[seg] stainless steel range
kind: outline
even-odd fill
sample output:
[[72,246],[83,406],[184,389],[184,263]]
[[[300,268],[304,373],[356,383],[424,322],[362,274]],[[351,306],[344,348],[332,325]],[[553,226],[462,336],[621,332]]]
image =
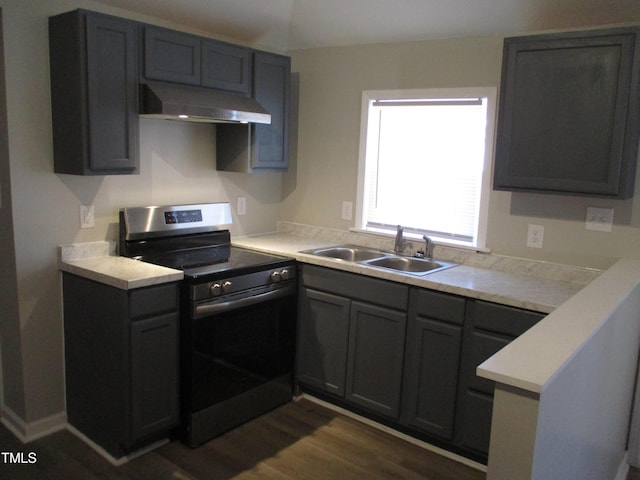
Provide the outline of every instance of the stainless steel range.
[[181,406],[184,442],[194,447],[292,399],[296,312],[296,268],[294,260],[255,252],[231,246],[228,225],[232,223],[229,203],[127,208],[120,212],[120,255],[181,270],[184,274],[181,297]]

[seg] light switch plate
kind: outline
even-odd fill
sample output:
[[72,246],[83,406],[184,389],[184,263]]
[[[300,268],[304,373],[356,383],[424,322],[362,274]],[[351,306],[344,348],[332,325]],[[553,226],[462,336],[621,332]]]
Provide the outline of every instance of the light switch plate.
[[611,232],[613,223],[614,209],[612,208],[587,207],[586,219],[585,224],[585,229],[588,230],[606,232]]
[[352,220],[353,210],[353,203],[349,201],[343,201],[342,204],[342,209],[341,218],[344,220]]
[[237,214],[240,215],[246,215],[246,197],[242,196],[238,197],[237,198]]

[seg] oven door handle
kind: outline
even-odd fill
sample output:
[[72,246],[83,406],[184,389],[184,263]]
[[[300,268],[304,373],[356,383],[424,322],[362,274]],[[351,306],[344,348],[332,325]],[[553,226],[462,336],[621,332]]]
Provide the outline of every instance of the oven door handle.
[[212,314],[224,312],[257,304],[259,303],[281,298],[294,294],[296,289],[295,284],[286,287],[268,291],[263,293],[256,294],[238,299],[221,302],[202,303],[194,306],[193,311],[193,319],[199,319]]

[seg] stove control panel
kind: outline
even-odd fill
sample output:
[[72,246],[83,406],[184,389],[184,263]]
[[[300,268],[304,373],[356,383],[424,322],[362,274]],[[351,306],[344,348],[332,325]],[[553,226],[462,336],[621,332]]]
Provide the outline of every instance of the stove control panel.
[[287,282],[294,281],[296,277],[296,266],[282,266],[274,269],[269,269],[249,274],[230,277],[228,278],[191,286],[191,300],[196,301],[208,299],[215,297],[221,297],[230,294],[236,295],[242,292],[262,287],[274,287],[282,285]]

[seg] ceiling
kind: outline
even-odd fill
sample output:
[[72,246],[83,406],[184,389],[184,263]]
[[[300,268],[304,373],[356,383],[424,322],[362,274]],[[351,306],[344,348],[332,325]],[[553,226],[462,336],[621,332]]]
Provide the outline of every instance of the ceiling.
[[640,22],[640,0],[178,0],[96,0],[101,3],[125,9],[205,32],[240,43],[283,51],[330,46],[474,36],[505,35],[547,30],[580,28]]

